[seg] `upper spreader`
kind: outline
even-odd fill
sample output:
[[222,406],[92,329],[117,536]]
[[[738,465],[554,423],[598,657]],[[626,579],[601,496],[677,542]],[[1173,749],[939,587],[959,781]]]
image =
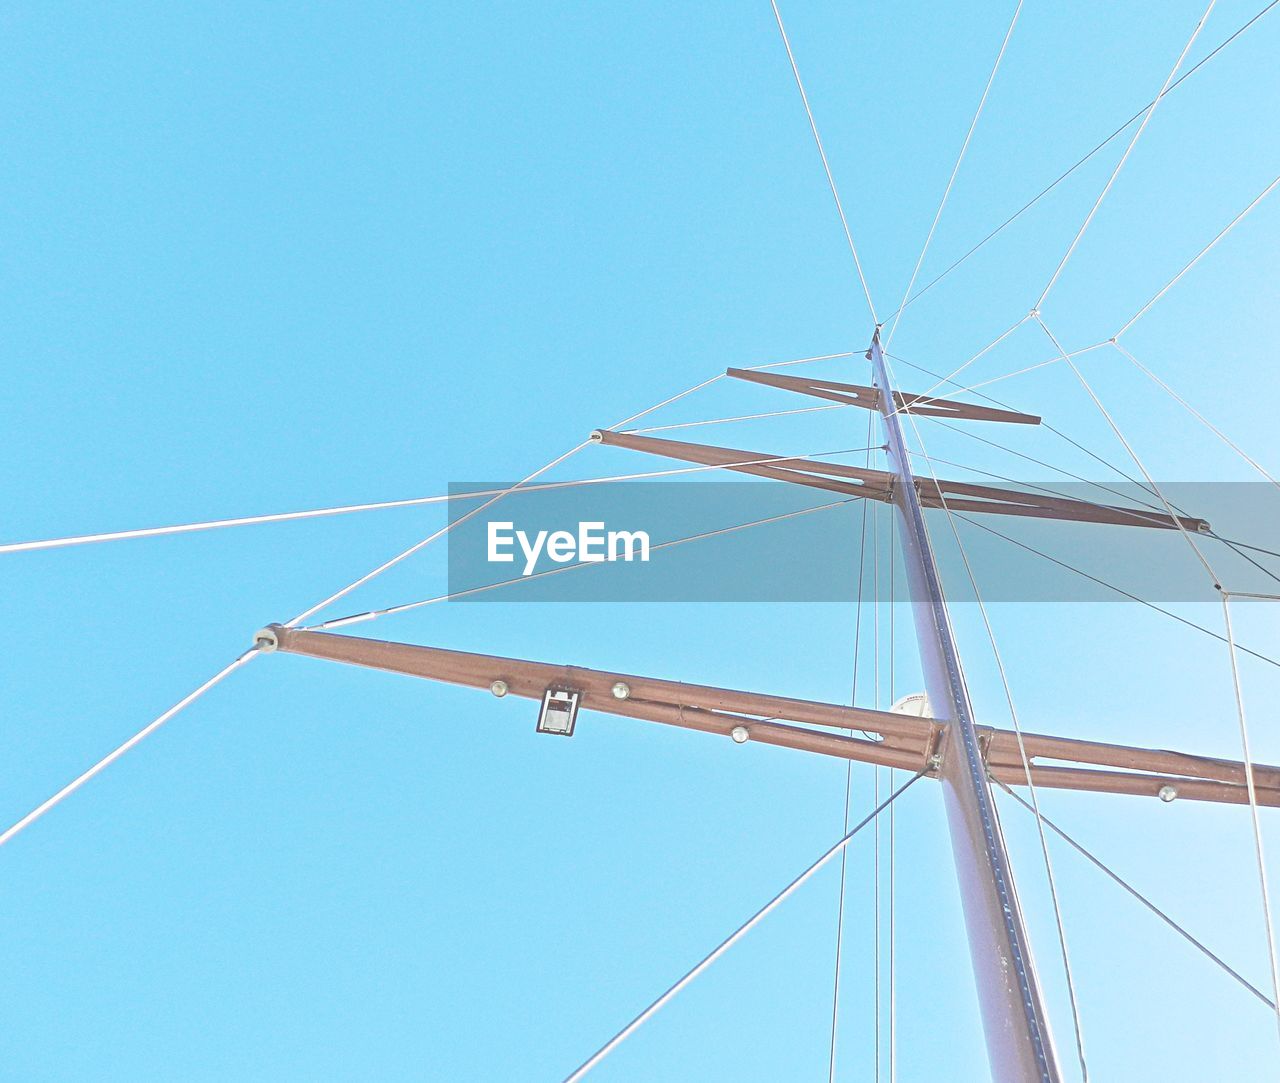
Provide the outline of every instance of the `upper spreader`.
[[[880,393],[878,388],[819,379],[779,375],[751,370],[728,368],[725,373],[729,377],[771,386],[866,409],[879,409]],[[915,394],[895,391],[894,400],[898,411],[915,415],[963,420],[974,420],[1036,425],[1041,423],[1041,417],[1019,412]]]

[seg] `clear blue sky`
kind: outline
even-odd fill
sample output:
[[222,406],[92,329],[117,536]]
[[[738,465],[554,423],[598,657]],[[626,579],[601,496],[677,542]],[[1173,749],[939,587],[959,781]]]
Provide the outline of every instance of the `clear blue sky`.
[[[0,427],[8,490],[0,535],[12,540],[440,493],[453,481],[516,479],[603,426],[726,368],[865,347],[869,324],[768,3],[651,5],[10,5],[0,14],[5,381]],[[4,1076],[15,1079],[559,1079],[839,835],[844,769],[831,761],[592,716],[570,743],[535,737],[530,704],[278,656],[256,661],[0,852]],[[1,557],[8,616],[0,633],[0,819],[18,817],[223,665],[268,621],[287,618],[440,525],[430,508]],[[896,308],[1013,6],[819,2],[782,9],[880,310]],[[1103,340],[1280,172],[1275,128],[1280,14],[1272,13],[1163,103],[1044,311],[1069,347]],[[929,278],[1154,96],[1203,8],[1190,3],[1053,5],[1029,0],[923,270]],[[366,627],[369,635],[837,700],[849,697],[852,607],[450,605]],[[1266,1079],[1277,1055],[1269,1013],[1073,856],[1055,851],[1092,1072],[1097,1079]],[[1222,647],[1135,606],[997,606],[992,617],[1026,728],[1237,756],[1239,738]],[[825,1080],[837,880],[819,876],[601,1068],[600,1080]],[[1279,204],[1269,202],[1206,258],[1125,341],[1274,472]],[[1051,793],[1044,807],[1260,985],[1268,975],[1246,811]],[[983,1079],[986,1068],[937,787],[921,782],[897,813],[898,1078]],[[1027,312],[1118,158],[1119,140],[909,313],[893,352],[950,370]],[[1082,365],[1154,473],[1168,479],[1252,480],[1248,470],[1110,349]],[[851,850],[840,1078],[873,1077],[871,849]],[[1074,1072],[1065,992],[1037,842],[1023,813],[1004,813],[1066,1067]],[[1120,462],[1124,454],[1070,374],[1057,365],[992,389]],[[859,444],[864,419],[838,412],[707,430],[707,440],[795,453]],[[794,406],[759,388],[719,386],[663,414],[672,422]],[[443,548],[368,587],[356,608],[406,601],[443,588]],[[956,617],[983,718],[1008,717],[974,606]],[[1280,763],[1271,672],[1245,669],[1257,758]],[[1050,357],[1053,349],[1028,326],[974,368],[985,379]],[[1263,5],[1222,0],[1188,60],[1193,63]],[[1097,477],[1098,466],[1045,433],[1017,434],[1018,448]],[[998,472],[1008,456],[938,431],[929,451]],[[593,448],[559,476],[648,468],[636,455]],[[1280,653],[1274,618],[1260,608],[1241,615],[1241,639]],[[910,636],[899,613],[895,689],[916,687]],[[858,382],[868,374],[859,355],[813,371]],[[868,768],[855,772],[854,807],[870,807]],[[1092,544],[1072,532],[1064,556]]]

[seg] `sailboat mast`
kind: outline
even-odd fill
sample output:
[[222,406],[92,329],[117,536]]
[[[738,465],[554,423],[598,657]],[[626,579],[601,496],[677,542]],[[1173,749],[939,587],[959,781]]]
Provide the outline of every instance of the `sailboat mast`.
[[877,330],[869,352],[877,388],[888,453],[896,478],[892,500],[900,517],[901,549],[909,587],[923,674],[933,716],[946,723],[941,742],[940,777],[991,1071],[997,1083],[1058,1083],[1061,1077],[1042,995],[1011,874],[978,739],[970,699],[897,410],[898,404],[884,360]]

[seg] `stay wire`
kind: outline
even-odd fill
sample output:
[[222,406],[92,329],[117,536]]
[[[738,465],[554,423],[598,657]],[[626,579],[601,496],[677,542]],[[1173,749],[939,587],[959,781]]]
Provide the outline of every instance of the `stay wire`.
[[[455,591],[393,606],[333,619],[299,629],[303,631],[325,631],[454,600],[574,571],[605,566],[602,562],[584,560],[514,578]],[[650,545],[651,553],[692,542],[725,535],[752,528],[771,524],[843,506],[866,498],[853,496],[842,499],[748,522],[736,524]]]
[[[1210,629],[1151,602],[1117,585],[1083,570],[1067,562],[997,530],[962,512],[955,512],[957,518],[991,534],[1021,549],[1108,589],[1155,612],[1226,644],[1226,637]],[[1280,660],[1238,644],[1237,650],[1280,669]]]
[[1216,590],[1221,588],[1221,579],[1199,547],[1135,450],[1080,369],[1066,353],[1056,337],[1037,313],[1035,319],[1045,334],[1062,355],[1065,362],[1138,468],[1151,490],[1161,502],[1196,557],[1205,569]]
[[922,265],[934,237],[940,220],[980,118],[1023,7],[1023,0],[1018,0],[1015,9],[955,162],[940,201],[899,306],[894,315],[884,347],[887,352],[900,323],[902,315],[915,284]]
[[[842,852],[841,856],[838,899],[828,1077],[828,1083],[835,1082],[844,920],[847,885],[847,852]],[[852,682],[850,702],[856,706],[857,700],[866,555],[866,533],[869,502],[864,500],[861,510],[858,583],[855,607],[855,631],[853,651]],[[848,831],[851,806],[853,760],[846,762],[842,824],[843,830]],[[868,412],[866,467],[870,468],[873,416]]]
[[1120,343],[1112,341],[1112,345],[1142,373],[1177,402],[1198,421],[1207,428],[1250,466],[1272,485],[1280,489],[1280,482],[1258,462],[1228,437],[1219,427],[1215,425],[1148,367],[1136,358],[1133,353]]
[[1224,592],[1222,603],[1234,694],[1240,733],[1247,791],[1258,871],[1261,899],[1266,930],[1266,941],[1272,981],[1272,990],[1278,1036],[1280,1036],[1280,967],[1277,960],[1277,947],[1258,806],[1255,779],[1242,685],[1234,637],[1229,598]]
[[1141,122],[1048,282],[1033,306],[1033,314],[1038,313],[1067,265],[1146,128],[1205,24],[1217,1],[1210,0],[1159,92],[1145,111]]
[[[890,320],[936,286],[1011,225],[1124,132],[1154,104],[1154,100],[1147,103],[1030,200],[966,251],[886,318]],[[1272,0],[1268,4],[1199,61],[1176,79],[1164,93],[1165,97],[1218,55],[1277,5],[1280,0]]]
[[1136,900],[1250,992],[1269,1008],[1275,1010],[1274,1002],[1184,927],[1057,824],[1048,817],[1040,813],[1006,783],[991,775],[990,780],[1030,813],[1040,819],[1042,823],[1127,893]]
[[1112,342],[1118,345],[1118,339],[1123,335],[1157,303],[1164,295],[1249,214],[1280,184],[1280,176],[1277,176],[1264,190],[1186,264],[1113,335]]
[[152,721],[5,830],[0,835],[1,847],[161,727],[171,719],[258,654],[258,648],[254,647],[244,652],[221,670]]
[[807,117],[852,258],[873,324],[880,324],[843,206],[798,68],[787,32],[776,0],[770,0],[777,25]]
[[680,978],[565,1079],[564,1083],[577,1083],[722,955],[849,844],[863,828],[877,819],[879,815],[925,774],[920,771],[890,795],[839,840]]
[[[1078,496],[1063,493],[1059,490],[1046,486],[1018,479],[934,455],[925,456],[933,463],[942,464],[1038,492],[1082,503],[1091,507],[1120,512],[1131,511],[1128,509],[1104,504]],[[1265,566],[1241,550],[1245,548],[1259,549],[1259,547],[1245,545],[1224,537],[1213,531],[1209,531],[1204,535],[1224,544],[1241,558],[1270,578],[1280,583],[1280,575]],[[1098,482],[1087,481],[1065,471],[1060,471],[1081,481],[1142,505],[1151,510],[1162,511],[1160,506],[1112,489]],[[1260,551],[1280,557],[1280,555],[1261,548]],[[914,458],[918,453],[911,452]],[[1181,513],[1182,509],[1174,505]],[[1050,469],[1061,469],[1049,466]]]

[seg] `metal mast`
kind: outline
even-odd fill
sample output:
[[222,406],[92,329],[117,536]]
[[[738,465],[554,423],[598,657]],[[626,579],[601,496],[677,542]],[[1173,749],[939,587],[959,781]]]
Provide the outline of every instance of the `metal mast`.
[[868,356],[872,363],[889,456],[897,479],[892,497],[901,519],[902,553],[908,581],[924,679],[933,717],[946,723],[942,738],[940,776],[992,1076],[996,1081],[1057,1083],[1061,1078],[1046,1011],[994,807],[967,687],[898,414],[899,405],[884,361],[877,328]]

